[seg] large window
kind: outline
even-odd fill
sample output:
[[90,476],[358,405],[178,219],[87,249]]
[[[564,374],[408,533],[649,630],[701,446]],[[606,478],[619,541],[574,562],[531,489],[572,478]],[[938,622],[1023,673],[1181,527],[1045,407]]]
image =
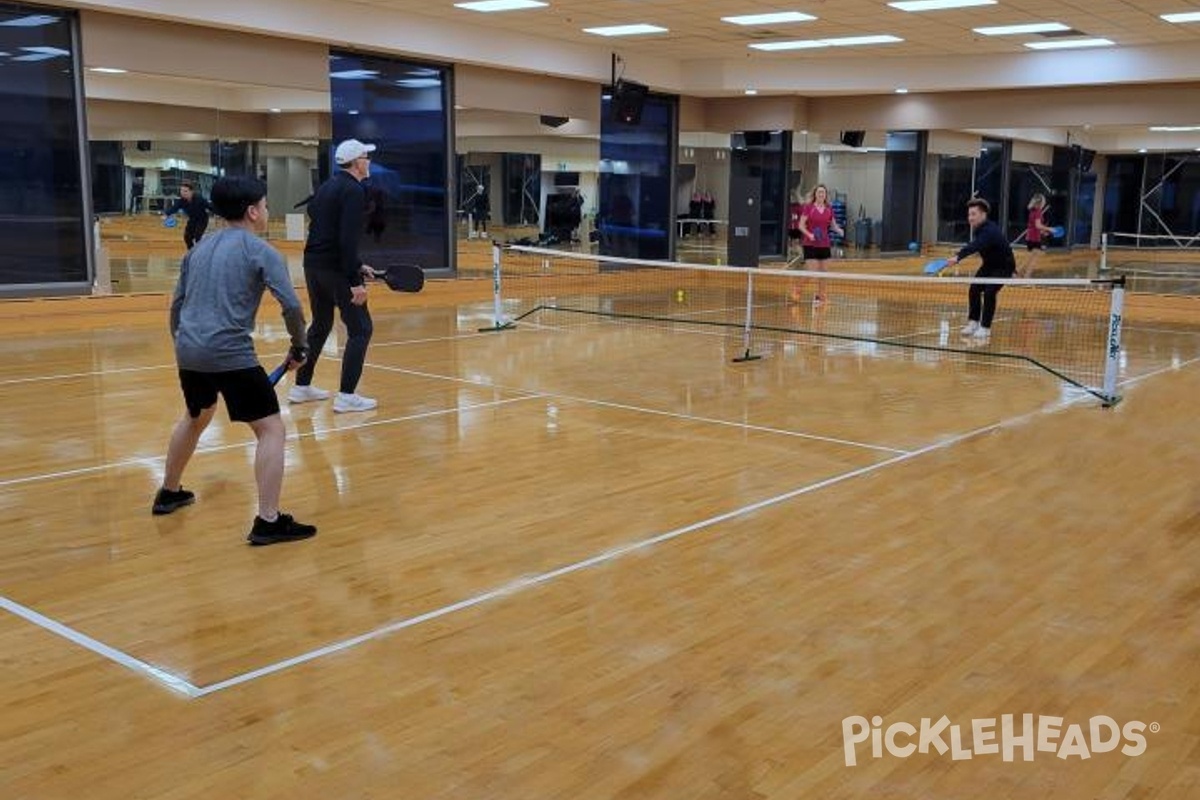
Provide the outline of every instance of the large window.
[[[333,144],[352,137],[376,145],[366,187],[368,194],[368,223],[361,252],[364,260],[379,269],[400,262],[416,263],[429,270],[453,268],[453,242],[451,234],[450,162],[448,104],[450,75],[446,68],[400,61],[385,57],[332,51],[330,65]],[[327,158],[322,160],[323,171],[332,169],[332,145]]]
[[908,131],[887,132],[884,183],[884,206],[882,224],[882,240],[879,244],[881,251],[905,251],[910,242],[917,242],[920,238],[925,153],[926,147],[925,136],[922,132]]
[[939,160],[937,205],[938,211],[938,221],[937,240],[941,242],[967,242],[971,236],[966,214],[966,205],[973,195],[974,158],[942,155]]
[[87,258],[90,224],[83,172],[75,14],[0,2],[0,285],[29,289],[39,286],[74,284],[85,287],[89,279]]
[[1004,141],[984,138],[982,142],[980,154],[976,161],[973,185],[975,195],[988,201],[992,208],[992,220],[1002,220],[1004,215],[1006,176],[1006,162],[1008,157],[1009,143]]
[[1029,204],[1035,194],[1041,194],[1046,200],[1045,218],[1046,224],[1051,226],[1065,224],[1069,211],[1067,207],[1068,193],[1066,185],[1059,193],[1053,183],[1053,171],[1051,166],[1013,161],[1010,174],[1010,185],[1006,233],[1010,242],[1024,237],[1028,224]]
[[672,254],[675,194],[673,172],[676,149],[676,98],[650,94],[644,103],[638,124],[627,124],[613,120],[611,95],[607,91],[603,97],[600,152],[599,209],[600,250],[601,254],[649,259],[668,259]]
[[1156,242],[1164,244],[1177,245],[1192,239],[1200,230],[1200,157],[1193,153],[1161,153],[1146,156],[1145,192],[1141,232],[1159,237]]
[[1108,158],[1108,169],[1104,200],[1103,227],[1104,232],[1139,233],[1139,220],[1141,216],[1141,205],[1144,159],[1136,156],[1114,156]]

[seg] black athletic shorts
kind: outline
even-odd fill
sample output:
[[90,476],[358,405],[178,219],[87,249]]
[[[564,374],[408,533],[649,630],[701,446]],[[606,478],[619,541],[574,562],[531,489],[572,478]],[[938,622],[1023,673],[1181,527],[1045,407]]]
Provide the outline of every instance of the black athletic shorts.
[[1037,242],[1033,242],[1027,241],[1026,246],[1028,251],[1043,250],[1044,248],[1043,244],[1039,241]]
[[829,260],[831,257],[831,248],[805,245],[803,248],[804,259],[807,261],[812,260]]
[[209,373],[179,369],[180,382],[189,414],[193,419],[198,418],[203,410],[212,407],[217,401],[218,395],[223,396],[230,420],[237,422],[254,422],[279,413],[280,409],[277,396],[265,370],[259,367],[223,372]]

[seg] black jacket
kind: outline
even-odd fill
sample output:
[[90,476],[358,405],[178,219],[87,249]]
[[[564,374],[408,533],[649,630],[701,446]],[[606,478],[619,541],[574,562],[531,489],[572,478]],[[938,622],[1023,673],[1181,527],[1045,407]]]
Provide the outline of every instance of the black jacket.
[[1012,248],[1000,228],[995,222],[988,220],[976,230],[973,240],[960,250],[957,256],[959,261],[976,253],[980,255],[983,262],[977,276],[1008,277],[1014,274],[1016,266]]
[[306,268],[317,268],[338,271],[345,275],[352,287],[364,282],[361,273],[362,262],[359,256],[359,242],[364,229],[366,193],[361,183],[347,172],[340,171],[320,186],[307,205],[310,224],[305,250],[304,264]]
[[197,192],[193,192],[190,200],[185,200],[180,196],[164,213],[167,217],[183,211],[186,215],[190,224],[208,223],[209,214],[212,209],[210,202]]

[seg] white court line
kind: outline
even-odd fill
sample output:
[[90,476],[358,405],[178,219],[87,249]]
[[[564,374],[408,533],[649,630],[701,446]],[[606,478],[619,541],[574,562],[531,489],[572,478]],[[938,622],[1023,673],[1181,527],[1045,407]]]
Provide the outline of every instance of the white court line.
[[0,385],[9,385],[42,382],[108,375],[153,371],[177,368],[175,363],[168,364],[148,366],[106,369],[84,372],[46,375],[30,377],[0,380]]
[[[686,414],[546,391],[540,391],[540,397],[569,401],[673,418],[697,423],[718,425],[759,432],[775,434],[895,454],[902,454],[908,451],[891,447],[808,433]],[[502,385],[481,380],[442,375],[404,368],[368,363],[364,366],[384,371],[430,378],[510,392],[528,392],[532,390],[511,388]]]
[[[177,369],[177,363],[173,363],[145,366],[113,368],[73,373],[59,373],[20,378],[0,379],[0,386],[40,382],[45,382],[130,373]],[[378,347],[382,348],[460,339],[467,339],[495,335],[490,332],[472,332],[460,334],[409,340],[396,340],[384,342],[371,342],[370,347]],[[285,351],[263,354],[270,361],[283,358]],[[336,354],[335,350],[331,354],[322,353],[322,357],[329,358]]]
[[1160,368],[1145,374],[1134,376],[1118,382],[1118,386],[1122,388],[1134,385],[1148,379],[1164,374],[1182,370],[1194,364],[1200,363],[1200,357],[1195,357],[1182,362],[1178,366],[1173,365]]
[[[385,425],[394,424],[476,410],[542,398],[541,394],[525,391],[523,396],[419,413],[338,426],[288,435],[285,442]],[[0,487],[6,487],[64,478],[132,466],[149,466],[165,462],[165,456],[152,456],[111,462],[68,470],[10,479],[0,480]],[[196,455],[248,448],[256,445],[256,439],[243,442],[197,448]],[[522,393],[519,389],[511,393]]]
[[494,336],[496,332],[490,331],[472,332],[446,336],[404,340],[398,340],[387,342],[377,343],[372,341],[369,345],[369,348],[383,348],[398,347],[410,345],[478,338]]
[[419,615],[396,621],[356,636],[199,688],[198,696],[202,697],[241,685],[389,635],[402,630],[495,600],[508,597],[567,575],[620,559],[625,556],[797,498],[935,451],[948,448],[967,440],[1071,405],[1075,400],[1052,405],[931,444],[864,467],[853,470],[654,536],[608,550],[586,559],[528,577],[516,579],[491,590]]
[[1194,336],[1200,336],[1200,330],[1191,330],[1148,327],[1128,324],[1124,324],[1122,330],[1129,331],[1136,331],[1142,333],[1159,333],[1173,335]]
[[21,618],[49,632],[64,638],[111,661],[150,678],[172,690],[191,698],[202,696],[202,691],[188,681],[109,646],[5,597],[0,596],[0,607]]
[[896,454],[906,454],[910,452],[906,450],[844,439],[764,426],[685,414],[569,395],[552,394],[548,397],[587,404],[661,416],[699,423],[726,426],[745,430],[792,437]]

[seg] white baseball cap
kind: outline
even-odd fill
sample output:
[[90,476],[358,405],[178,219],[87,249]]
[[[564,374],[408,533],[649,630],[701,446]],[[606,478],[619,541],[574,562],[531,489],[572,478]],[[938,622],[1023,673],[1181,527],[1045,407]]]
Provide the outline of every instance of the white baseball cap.
[[376,146],[372,144],[366,144],[356,139],[352,139],[341,142],[337,147],[335,153],[335,160],[340,165],[346,165],[376,150]]

